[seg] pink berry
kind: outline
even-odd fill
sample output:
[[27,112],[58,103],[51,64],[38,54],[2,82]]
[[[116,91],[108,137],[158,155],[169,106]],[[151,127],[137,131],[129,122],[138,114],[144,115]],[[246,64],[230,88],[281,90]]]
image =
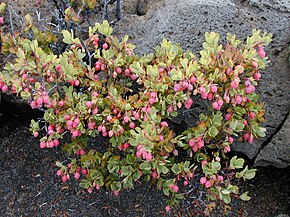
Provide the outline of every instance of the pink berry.
[[67,175],[63,175],[61,178],[64,183],[68,180],[68,179]]

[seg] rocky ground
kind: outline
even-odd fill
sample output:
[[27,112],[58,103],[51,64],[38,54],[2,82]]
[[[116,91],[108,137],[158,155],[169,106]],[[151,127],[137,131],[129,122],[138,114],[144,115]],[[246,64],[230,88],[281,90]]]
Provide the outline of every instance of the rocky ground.
[[[161,192],[156,190],[156,188],[145,183],[138,186],[133,190],[123,192],[118,196],[114,196],[105,191],[98,193],[89,194],[85,192],[74,182],[63,184],[56,175],[57,168],[55,165],[55,160],[66,159],[60,149],[43,150],[39,148],[37,140],[32,137],[28,129],[31,118],[36,118],[42,114],[36,113],[26,107],[6,102],[2,99],[0,110],[0,163],[2,172],[0,182],[0,216],[87,216],[125,216],[146,216],[150,217],[159,216],[204,216],[199,205],[194,198],[199,196],[199,192],[195,191],[181,204],[177,206],[171,213],[166,214],[164,210],[166,198]],[[233,201],[231,209],[221,206],[210,215],[213,216],[274,217],[280,214],[290,214],[290,168],[282,169],[278,169],[271,167],[259,168],[256,176],[253,180],[241,184],[242,191],[248,190],[252,198],[250,202]]]

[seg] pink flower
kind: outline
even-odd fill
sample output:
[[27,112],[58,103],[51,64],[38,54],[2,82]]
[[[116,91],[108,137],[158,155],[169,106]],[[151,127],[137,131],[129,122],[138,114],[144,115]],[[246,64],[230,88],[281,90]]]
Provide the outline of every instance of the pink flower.
[[234,101],[235,104],[239,104],[242,103],[243,100],[241,96],[240,95],[236,95],[233,101]]
[[192,84],[196,83],[197,80],[196,77],[192,76],[190,79],[190,81]]
[[3,25],[4,23],[4,19],[1,15],[0,17],[0,25]]
[[63,175],[61,178],[64,183],[69,179],[68,175]]
[[92,106],[92,102],[90,101],[88,101],[85,103],[88,108],[91,108]]
[[219,105],[218,102],[213,102],[212,105],[213,109],[217,110],[219,110],[218,107],[219,109]]
[[78,180],[80,177],[80,173],[76,172],[74,175],[74,178]]
[[179,84],[175,84],[174,86],[174,90],[175,92],[179,92],[181,89],[181,85]]
[[111,137],[115,134],[114,133],[111,129],[108,133],[109,137]]
[[162,127],[168,127],[168,123],[165,121],[163,121],[160,123]]
[[93,190],[91,189],[93,188],[89,188],[87,189],[88,193],[90,193],[91,194]]
[[166,206],[165,209],[166,212],[169,212],[171,208],[170,206]]
[[225,119],[228,120],[230,119],[232,115],[228,113],[225,115]]
[[57,171],[57,176],[60,176],[64,173],[60,170]]
[[211,85],[210,90],[212,93],[216,93],[218,89],[217,86]]
[[233,137],[229,137],[228,140],[228,141],[230,144],[233,143],[234,140]]
[[225,146],[224,149],[225,154],[226,153],[231,151],[230,146]]
[[203,186],[207,181],[206,177],[202,177],[200,178],[200,182]]
[[219,175],[217,175],[217,180],[220,180],[218,181],[223,182],[224,179],[223,176]]
[[136,125],[135,124],[134,122],[130,122],[129,127],[132,129],[134,129]]
[[254,113],[256,112],[249,112],[248,116],[252,119],[254,119],[256,114]]
[[258,54],[261,58],[265,58],[266,54],[266,53],[263,47],[262,46],[258,46]]
[[212,182],[209,180],[205,182],[205,186],[206,188],[210,188],[212,186]]
[[258,72],[254,74],[253,77],[255,80],[260,80],[261,76],[262,75]]
[[189,97],[185,103],[185,107],[188,109],[192,106],[193,102],[193,100]]

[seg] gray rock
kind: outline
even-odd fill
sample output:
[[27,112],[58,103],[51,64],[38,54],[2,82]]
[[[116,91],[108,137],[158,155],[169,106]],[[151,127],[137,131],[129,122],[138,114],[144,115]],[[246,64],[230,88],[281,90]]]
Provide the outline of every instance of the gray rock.
[[288,115],[288,116],[284,123],[282,127],[277,134],[274,135],[270,143],[265,146],[258,155],[255,161],[255,166],[264,166],[273,165],[276,167],[280,168],[284,168],[290,165],[290,115]]
[[287,60],[287,46],[290,40],[290,3],[286,0],[249,0],[245,1],[231,0],[164,0],[152,2],[145,16],[129,15],[119,22],[115,28],[117,34],[122,35],[128,34],[131,38],[131,42],[137,45],[136,53],[141,54],[151,52],[155,46],[159,44],[164,37],[175,43],[179,43],[185,49],[189,49],[197,53],[200,51],[204,37],[205,32],[215,31],[220,34],[222,39],[225,38],[227,32],[236,34],[240,39],[244,39],[251,34],[252,29],[258,29],[273,33],[273,40],[266,50],[272,63],[268,67],[265,71],[262,71],[262,78],[258,88],[258,92],[261,96],[261,101],[266,102],[266,121],[264,125],[267,129],[267,136],[257,141],[253,144],[240,143],[233,146],[233,150],[242,152],[251,158],[254,158],[277,130],[285,118],[289,110],[290,100],[290,75],[289,70],[290,66]]

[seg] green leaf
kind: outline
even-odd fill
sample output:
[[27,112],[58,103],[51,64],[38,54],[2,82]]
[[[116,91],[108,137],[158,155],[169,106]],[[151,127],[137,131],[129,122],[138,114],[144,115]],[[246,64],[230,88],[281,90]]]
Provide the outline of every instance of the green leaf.
[[227,204],[229,204],[231,201],[230,195],[228,194],[224,194],[222,197],[223,201]]
[[4,2],[0,4],[0,13],[4,12],[4,11],[6,7],[6,2],[5,4]]
[[72,33],[71,33],[67,30],[62,30],[63,38],[63,42],[67,44],[73,44],[73,37]]
[[107,37],[112,34],[113,30],[110,26],[107,20],[104,20],[101,24],[97,23],[95,25],[100,33]]
[[239,196],[240,199],[244,201],[248,201],[252,198],[248,196],[248,193],[250,192],[247,191],[245,192]]
[[235,156],[231,159],[230,163],[230,167],[234,169],[244,168],[243,167],[244,163],[244,159],[240,158],[237,159],[237,156]]
[[219,132],[217,128],[215,126],[211,126],[213,127],[209,128],[208,132],[209,136],[213,138],[217,136]]
[[139,168],[142,170],[150,170],[151,169],[151,165],[150,162],[144,162],[140,164]]

